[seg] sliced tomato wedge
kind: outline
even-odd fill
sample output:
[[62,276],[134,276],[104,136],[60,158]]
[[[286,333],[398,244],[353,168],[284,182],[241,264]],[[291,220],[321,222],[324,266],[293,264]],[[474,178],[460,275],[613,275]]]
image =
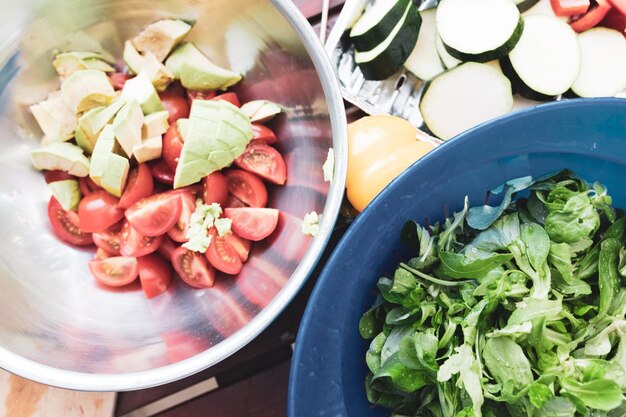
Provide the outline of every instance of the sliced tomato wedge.
[[557,16],[570,16],[582,14],[588,10],[590,6],[590,0],[550,0],[551,5],[554,12]]
[[171,264],[155,254],[148,254],[137,259],[138,263],[138,273],[142,288],[147,298],[150,299],[159,295],[165,292],[171,283],[172,273]]
[[265,125],[257,124],[253,123],[252,128],[254,136],[253,135],[252,141],[255,143],[262,143],[270,145],[275,143],[278,141],[277,137],[273,131]]
[[173,227],[180,217],[182,209],[182,203],[180,193],[160,193],[141,200],[136,203],[126,210],[125,215],[128,220],[137,231],[145,236],[159,236],[164,234]]
[[101,260],[106,259],[112,257],[117,255],[115,255],[110,253],[103,249],[99,247],[97,248],[95,255],[95,259]]
[[80,178],[79,179],[79,186],[81,193],[83,196],[87,196],[97,191],[103,191],[103,189],[99,186],[89,177],[82,177]]
[[119,207],[124,209],[128,208],[140,200],[149,196],[153,193],[154,187],[153,179],[149,167],[145,164],[139,164],[130,174],[127,181],[127,184],[121,197],[118,204]]
[[240,207],[247,207],[246,204],[233,195],[229,193],[228,199],[223,207],[239,208]]
[[177,273],[184,282],[195,288],[209,288],[213,286],[215,281],[215,270],[209,265],[207,260],[203,254],[189,250],[181,246],[175,250],[172,256],[172,264]]
[[250,143],[241,156],[235,160],[235,164],[243,169],[258,175],[263,178],[275,184],[284,185],[286,180],[287,170],[283,157],[277,150],[268,145],[257,143]]
[[99,232],[93,232],[93,240],[97,247],[105,251],[113,256],[120,255],[120,232],[121,226],[119,227],[112,227],[106,230]]
[[195,209],[195,199],[194,195],[188,192],[178,192],[181,198],[182,206],[180,217],[171,229],[167,231],[167,235],[174,241],[183,243],[188,241],[187,234],[190,222],[190,218]]
[[120,254],[124,256],[140,257],[155,252],[160,247],[163,237],[161,236],[145,236],[135,230],[129,222],[125,221],[120,233]]
[[220,95],[218,95],[211,99],[211,100],[220,101],[227,101],[236,106],[237,107],[241,107],[241,105],[238,97],[236,93],[230,92],[229,93],[225,93]]
[[162,157],[165,162],[170,169],[170,170],[175,171],[179,160],[183,145],[183,142],[178,130],[177,124],[173,123],[168,129],[163,138]]
[[250,208],[226,208],[224,211],[225,216],[232,219],[232,231],[242,238],[254,241],[259,241],[269,236],[275,229],[278,222],[279,210],[270,208]]
[[[617,30],[621,33],[626,37],[626,13],[622,14],[617,8],[614,8],[609,11],[605,17],[601,22],[600,25],[605,27]],[[626,5],[626,0],[624,0],[624,4]]]
[[252,207],[265,207],[267,203],[268,197],[267,189],[261,180],[255,175],[243,170],[233,169],[226,172],[226,176],[228,187],[228,191],[234,196],[245,204]]
[[223,237],[232,247],[237,253],[242,262],[247,262],[251,248],[251,242],[248,240],[242,238],[233,233],[230,233]]
[[571,17],[569,21],[570,26],[577,32],[581,32],[593,28],[601,22],[611,9],[611,5],[605,0],[597,0],[597,3],[589,8],[587,12],[581,15]]
[[167,165],[163,159],[158,159],[158,160],[150,162],[149,165],[152,175],[156,180],[164,184],[169,185],[173,185],[175,172]]
[[158,252],[166,261],[171,262],[173,252],[177,249],[179,245],[166,235],[164,235],[160,245],[158,249]]
[[102,284],[113,287],[118,287],[127,285],[131,283],[137,278],[138,272],[138,266],[137,259],[132,257],[126,257],[118,256],[104,259],[96,259],[89,261],[88,265],[91,272],[95,279]]
[[109,74],[109,79],[112,85],[115,90],[122,90],[127,80],[134,78],[132,76],[126,73],[122,72],[117,72],[110,75]]
[[205,254],[206,257],[210,264],[218,270],[227,274],[234,275],[238,274],[242,268],[242,260],[238,253],[224,237],[220,237],[213,227],[209,232],[211,237],[211,242]]
[[68,211],[64,210],[60,203],[53,197],[51,197],[48,206],[48,216],[54,232],[57,237],[66,242],[73,245],[83,246],[92,244],[93,241],[91,233],[84,232],[80,227],[79,215],[74,211]]
[[43,172],[44,178],[47,184],[54,182],[67,180],[76,179],[77,178],[64,171],[54,170],[51,171],[47,170]]
[[170,125],[174,125],[177,120],[181,118],[185,118],[189,117],[190,107],[186,97],[177,88],[173,87],[159,94],[163,106],[169,113],[168,121]]
[[190,105],[192,104],[193,100],[210,100],[216,97],[217,93],[213,90],[200,91],[198,90],[187,90],[187,95]]
[[105,191],[98,191],[85,196],[80,202],[78,208],[78,213],[81,229],[86,232],[96,232],[103,231],[116,223],[124,217],[124,210],[118,207],[118,199]]
[[228,198],[229,189],[226,177],[219,171],[216,171],[203,178],[203,199],[206,204],[218,203],[222,206],[224,206]]
[[626,16],[626,1],[622,0],[608,0],[611,5],[623,15]]

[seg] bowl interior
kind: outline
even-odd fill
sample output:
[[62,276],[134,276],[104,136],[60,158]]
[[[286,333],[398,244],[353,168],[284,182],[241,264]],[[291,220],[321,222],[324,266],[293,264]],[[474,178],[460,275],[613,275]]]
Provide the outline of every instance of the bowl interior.
[[[0,366],[38,381],[79,389],[127,389],[162,383],[205,368],[240,348],[275,317],[301,285],[322,248],[336,216],[341,194],[337,194],[327,213],[322,235],[315,239],[300,233],[300,222],[305,213],[315,210],[320,213],[330,206],[329,184],[323,181],[322,167],[342,113],[329,109],[342,103],[330,92],[325,92],[316,68],[320,60],[309,56],[310,46],[282,12],[293,5],[265,0],[159,1],[137,0],[90,1],[86,0],[32,1],[14,13],[22,34],[4,37],[0,44],[0,147],[0,283]],[[87,263],[94,252],[66,246],[51,231],[47,215],[48,191],[42,175],[30,167],[29,152],[37,146],[41,134],[27,108],[59,87],[51,62],[53,50],[93,50],[101,47],[120,57],[123,43],[149,23],[163,17],[180,18],[197,22],[188,38],[217,63],[243,73],[246,80],[236,88],[242,102],[263,97],[282,105],[286,111],[270,124],[280,139],[278,146],[286,161],[289,181],[284,187],[269,186],[269,205],[282,210],[278,228],[269,240],[254,245],[251,257],[239,277],[219,276],[215,288],[196,291],[176,280],[167,293],[148,301],[138,285],[114,291],[98,286],[88,272]],[[278,300],[279,291],[289,285],[288,293]]]
[[486,191],[510,179],[528,175],[536,176],[568,168],[589,181],[599,181],[607,186],[615,207],[626,208],[626,191],[623,184],[626,173],[626,101],[615,99],[596,99],[592,100],[574,100],[546,105],[511,115],[476,128],[441,146],[408,169],[385,189],[357,219],[343,238],[326,266],[309,303],[298,335],[290,380],[289,415],[295,417],[338,415],[347,417],[388,416],[390,411],[370,405],[365,397],[364,382],[367,370],[364,359],[369,343],[360,337],[357,326],[360,318],[375,300],[375,285],[379,277],[393,273],[400,259],[407,259],[410,252],[400,241],[399,234],[405,220],[412,219],[421,223],[427,218],[432,223],[444,219],[444,206],[448,207],[450,213],[462,209],[464,195],[469,195],[470,206],[482,204]]

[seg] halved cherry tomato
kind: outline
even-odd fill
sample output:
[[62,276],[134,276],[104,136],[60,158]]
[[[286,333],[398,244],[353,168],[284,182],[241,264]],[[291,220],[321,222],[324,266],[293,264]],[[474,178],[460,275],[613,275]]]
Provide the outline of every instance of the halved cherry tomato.
[[278,140],[274,132],[270,129],[264,125],[252,123],[252,128],[254,135],[252,139],[255,143],[262,143],[270,145],[277,142]]
[[[601,26],[617,30],[621,33],[626,37],[626,13],[622,14],[617,8],[612,8],[607,14],[600,24]],[[626,5],[626,0],[625,1],[625,7]]]
[[164,235],[160,245],[158,249],[158,252],[166,261],[171,262],[173,252],[176,250],[179,245],[166,235]]
[[128,177],[127,184],[121,197],[120,198],[118,206],[124,209],[128,208],[140,200],[149,196],[153,193],[154,187],[153,179],[149,167],[145,164],[139,164],[137,168],[132,171]]
[[60,171],[56,170],[51,171],[45,170],[47,171],[43,171],[44,177],[45,180],[47,184],[54,182],[67,180],[76,179],[77,178],[64,171]]
[[89,261],[89,268],[92,274],[98,282],[107,286],[118,287],[130,284],[137,278],[138,272],[138,264],[136,259],[132,257],[126,257],[119,256],[103,259],[102,260],[94,259]]
[[109,79],[112,85],[115,90],[122,90],[125,84],[129,79],[133,78],[132,76],[126,73],[122,72],[117,72],[110,75],[109,74]]
[[251,247],[251,242],[248,240],[242,238],[233,233],[230,233],[223,237],[232,247],[236,251],[240,258],[242,262],[246,262],[248,259]]
[[219,203],[222,207],[227,201],[229,193],[228,188],[228,183],[226,178],[220,171],[216,171],[203,178],[203,197],[205,204]]
[[232,231],[242,238],[254,241],[259,241],[270,235],[275,229],[278,222],[279,210],[268,208],[251,208],[228,208],[224,209],[224,215],[232,220]]
[[183,243],[188,241],[187,234],[189,227],[190,218],[195,209],[195,198],[191,193],[187,192],[173,191],[178,192],[181,198],[182,207],[180,217],[173,227],[167,231],[167,235],[174,241]]
[[187,90],[187,95],[190,105],[192,104],[193,100],[208,100],[212,99],[216,96],[216,92],[213,90],[202,91],[196,90]]
[[164,184],[173,185],[175,172],[165,163],[163,159],[159,159],[155,161],[152,161],[149,165],[152,175],[156,180]]
[[179,193],[162,193],[140,200],[125,211],[125,216],[131,224],[137,231],[146,236],[159,236],[164,234],[179,220],[182,209],[182,202]]
[[178,131],[177,124],[172,124],[167,131],[163,137],[162,156],[163,159],[169,168],[173,171],[177,170],[176,169],[183,145],[183,142]]
[[117,255],[115,255],[110,253],[103,249],[99,247],[97,248],[95,255],[95,259],[101,260],[106,259],[112,257]]
[[81,229],[85,232],[97,232],[105,230],[123,218],[124,214],[124,210],[118,207],[118,199],[105,191],[98,191],[85,196],[80,202],[78,208],[78,213]]
[[243,207],[247,207],[246,204],[239,199],[233,195],[229,193],[228,199],[223,207],[238,208]]
[[275,149],[265,144],[251,143],[247,147],[241,156],[235,160],[235,164],[248,171],[256,174],[273,183],[281,185],[285,184],[287,172],[284,160],[280,153]]
[[169,193],[186,193],[191,194],[195,197],[199,198],[202,197],[203,190],[203,186],[200,184],[195,184],[187,186],[167,191]]
[[93,240],[98,248],[104,250],[113,256],[120,255],[120,227],[113,227],[106,230],[98,232],[93,232]]
[[611,9],[611,5],[605,0],[597,0],[597,4],[590,7],[587,12],[582,15],[571,17],[569,23],[573,30],[577,32],[582,32],[596,26],[597,24],[601,22]]
[[211,242],[205,254],[206,257],[210,264],[218,270],[231,275],[236,275],[242,270],[242,261],[238,253],[223,236],[221,238],[213,228],[209,232],[211,237]]
[[58,201],[53,197],[51,197],[48,206],[48,215],[54,232],[59,238],[68,243],[75,245],[83,246],[92,244],[93,242],[91,233],[84,232],[80,227],[79,215],[74,211],[65,211]]
[[182,95],[176,89],[172,88],[165,91],[159,94],[163,106],[169,113],[168,121],[171,126],[179,119],[189,117],[190,107],[189,103],[186,98]]
[[611,5],[616,9],[623,15],[626,16],[626,1],[622,0],[608,0]]
[[229,192],[238,199],[247,205],[253,207],[266,207],[268,197],[266,188],[262,181],[253,174],[242,170],[234,169],[226,172],[226,176]]
[[175,250],[172,256],[172,263],[177,273],[184,282],[195,288],[209,288],[213,286],[215,279],[215,270],[208,263],[207,259],[201,253],[189,250],[181,246]]
[[589,8],[590,4],[590,0],[550,0],[551,5],[555,15],[560,16],[570,16],[582,14],[586,12]]
[[125,221],[120,233],[120,253],[124,256],[140,257],[155,252],[160,247],[162,240],[162,236],[144,236],[133,228],[131,224],[127,221]]
[[218,95],[211,99],[211,100],[218,101],[227,101],[234,105],[238,107],[242,107],[241,106],[240,102],[236,93],[230,92],[228,93],[223,93],[225,94]]
[[79,178],[79,187],[81,192],[83,196],[87,196],[97,191],[102,191],[103,189],[99,186],[89,177],[81,177],[83,178]]
[[138,263],[138,272],[142,288],[147,298],[150,299],[159,295],[165,292],[171,283],[172,273],[171,268],[171,264],[155,254],[151,254],[137,259]]

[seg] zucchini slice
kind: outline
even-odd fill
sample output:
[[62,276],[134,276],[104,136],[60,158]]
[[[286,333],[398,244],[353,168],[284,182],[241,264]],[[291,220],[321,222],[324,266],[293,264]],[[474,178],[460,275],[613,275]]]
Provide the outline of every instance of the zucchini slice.
[[519,40],[523,31],[524,23],[516,6],[511,0],[441,0],[437,10],[437,30],[448,52],[454,57],[463,61],[486,62],[501,58],[509,53],[515,46]]
[[435,42],[436,32],[436,23],[435,19],[436,13],[436,9],[429,9],[424,11],[420,12],[422,22],[415,47],[410,55],[404,65],[407,69],[419,78],[423,80],[430,80],[445,70],[437,51]]
[[438,137],[445,140],[449,139],[466,130],[486,121],[510,112],[513,106],[513,99],[510,81],[501,72],[487,64],[468,62],[441,74],[432,81],[427,88],[420,103],[420,109],[425,123],[430,131]]
[[511,80],[514,90],[524,97],[534,100],[549,100],[567,91],[577,78],[580,71],[581,54],[576,33],[568,24],[554,17],[538,14],[525,17],[524,31],[518,43],[508,56],[501,59],[501,67],[507,77]]
[[534,6],[540,1],[538,0],[514,0],[514,2],[520,12],[524,12],[528,10]]
[[455,67],[462,63],[462,61],[456,58],[449,54],[443,43],[439,34],[437,32],[435,42],[436,49],[443,64],[446,69],[450,69]]
[[622,34],[615,30],[601,27],[597,27],[578,34],[578,39],[581,50],[581,64],[580,73],[571,88],[574,93],[581,97],[604,97],[613,96],[622,91],[626,88],[626,40]]
[[358,51],[355,52],[355,61],[361,70],[366,80],[382,80],[388,78],[400,69],[404,64],[415,46],[421,24],[421,17],[414,3],[411,0],[407,5],[404,15],[385,40],[374,48],[366,52]]
[[372,49],[384,41],[403,16],[408,4],[409,0],[378,0],[359,18],[350,31],[350,37],[356,49],[362,51],[367,51]]

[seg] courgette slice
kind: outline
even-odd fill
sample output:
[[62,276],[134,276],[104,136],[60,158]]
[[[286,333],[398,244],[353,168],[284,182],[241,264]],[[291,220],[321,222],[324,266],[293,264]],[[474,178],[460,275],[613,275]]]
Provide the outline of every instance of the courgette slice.
[[415,47],[410,55],[407,59],[404,65],[407,69],[419,78],[423,80],[430,80],[445,70],[437,51],[435,42],[436,34],[436,9],[429,9],[424,11],[420,12],[422,22]]
[[404,15],[385,40],[374,48],[366,52],[358,51],[355,52],[355,61],[361,70],[364,77],[368,80],[382,80],[388,78],[400,69],[404,64],[414,48],[416,43],[421,23],[421,17],[414,3],[411,1],[407,5]]
[[443,43],[439,34],[437,32],[435,42],[436,49],[443,64],[446,69],[450,69],[455,67],[462,63],[462,61],[456,58],[449,54]]
[[524,12],[528,10],[534,6],[540,1],[538,0],[514,0],[515,3],[517,7],[520,12]]
[[581,56],[577,36],[568,24],[554,17],[539,14],[526,17],[524,31],[518,43],[508,56],[501,59],[501,66],[504,73],[511,80],[514,90],[524,97],[534,100],[549,100],[567,91],[572,85],[578,76],[580,69]]
[[438,137],[445,140],[449,139],[466,130],[486,121],[510,112],[513,106],[513,99],[510,81],[500,71],[487,64],[469,62],[463,64],[440,75],[430,82],[420,102],[420,108],[424,121],[431,132]]
[[454,57],[463,61],[486,62],[506,56],[515,46],[519,40],[523,31],[524,23],[516,6],[511,0],[441,0],[437,10],[437,29],[447,51]]
[[402,18],[410,0],[378,0],[361,16],[350,31],[350,37],[356,49],[362,51],[368,51],[385,41],[389,34]]

